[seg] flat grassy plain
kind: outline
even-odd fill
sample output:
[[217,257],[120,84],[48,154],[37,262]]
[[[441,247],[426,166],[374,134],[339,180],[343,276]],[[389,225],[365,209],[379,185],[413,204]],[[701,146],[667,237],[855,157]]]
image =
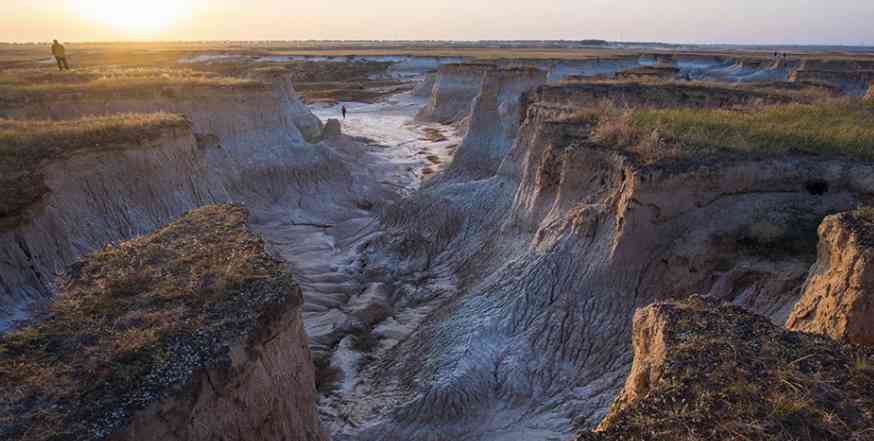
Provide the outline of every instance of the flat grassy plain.
[[70,96],[90,95],[88,96],[154,94],[160,92],[163,87],[254,89],[267,87],[264,83],[252,79],[222,76],[216,73],[199,71],[185,68],[165,67],[127,67],[110,66],[77,69],[67,72],[35,68],[10,69],[0,72],[0,105],[11,105],[24,102],[49,99],[55,100]]
[[700,150],[723,149],[771,155],[778,155],[793,151],[815,154],[848,156],[868,160],[874,160],[874,104],[856,100],[845,99],[828,101],[812,104],[792,104],[754,108],[746,110],[708,109],[664,109],[635,111],[631,117],[631,126],[646,131],[658,131],[660,136],[669,140],[683,150],[694,152]]
[[591,109],[580,109],[576,114],[567,116],[567,121],[585,121],[593,125],[593,138],[605,146],[633,152],[648,163],[664,160],[704,159],[729,156],[768,157],[797,153],[865,160],[874,160],[874,102],[853,98],[827,98],[810,102],[747,106],[732,108],[716,108],[622,109],[608,103]]

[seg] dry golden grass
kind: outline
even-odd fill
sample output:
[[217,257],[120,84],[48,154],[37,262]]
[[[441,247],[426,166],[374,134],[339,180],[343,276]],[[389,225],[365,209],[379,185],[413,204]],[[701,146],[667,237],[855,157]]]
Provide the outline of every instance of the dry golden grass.
[[650,306],[659,310],[659,319],[664,320],[667,357],[658,368],[662,374],[658,382],[651,385],[643,396],[629,403],[615,404],[601,428],[602,433],[581,433],[580,441],[864,441],[872,439],[874,424],[874,369],[869,369],[874,361],[873,348],[840,344],[827,338],[786,331],[765,319],[734,306],[717,306],[694,299],[680,304]]
[[758,107],[744,110],[710,109],[649,109],[634,111],[629,125],[646,133],[658,133],[659,138],[690,154],[720,150],[769,155],[778,155],[793,151],[815,154],[846,156],[869,160],[874,159],[874,105],[858,100],[828,100],[814,104],[794,104]]
[[178,68],[156,67],[100,67],[61,72],[43,69],[10,69],[0,73],[0,105],[14,105],[18,103],[34,101],[59,100],[71,97],[93,96],[97,97],[109,95],[116,96],[142,95],[151,96],[159,94],[163,88],[171,87],[177,88],[262,89],[268,86],[258,80],[222,76],[215,73]]
[[76,150],[109,148],[121,145],[136,145],[160,135],[164,129],[188,127],[189,123],[182,115],[159,112],[144,114],[116,114],[104,116],[91,116],[73,120],[56,121],[44,120],[34,120],[0,119],[0,169],[5,168],[4,164],[12,163],[17,167]]
[[666,109],[620,108],[610,105],[580,110],[567,118],[593,123],[593,139],[604,145],[635,153],[645,162],[654,162],[667,159],[688,159],[743,154],[762,156],[782,155],[793,152],[831,156],[842,156],[867,160],[874,160],[874,103],[856,99],[827,99],[811,103],[797,103],[726,108],[670,108]]
[[19,215],[28,207],[39,200],[48,190],[44,183],[44,179],[39,167],[44,161],[81,150],[101,150],[152,145],[147,143],[172,129],[189,127],[189,122],[180,115],[164,113],[146,114],[119,114],[64,121],[20,120],[0,119],[0,185],[4,190],[0,197],[0,230],[17,225],[20,220]]
[[71,269],[63,290],[47,310],[31,323],[0,336],[0,386],[5,392],[0,402],[0,440],[42,440],[95,439],[123,425],[132,412],[160,399],[162,393],[189,380],[193,371],[222,361],[228,346],[255,329],[265,313],[274,316],[302,299],[284,264],[268,255],[261,240],[248,231],[246,210],[235,206],[211,206],[192,211],[180,220],[148,236],[112,246],[88,256]]

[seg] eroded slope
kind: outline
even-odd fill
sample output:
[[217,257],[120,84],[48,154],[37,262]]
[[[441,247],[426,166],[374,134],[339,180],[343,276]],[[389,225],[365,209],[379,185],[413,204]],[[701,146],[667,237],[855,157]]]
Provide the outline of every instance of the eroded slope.
[[247,229],[248,212],[237,206],[211,206],[196,210],[151,235],[102,249],[73,266],[56,301],[30,323],[0,337],[0,382],[8,393],[0,400],[0,434],[8,440],[213,440],[324,440],[315,411],[314,374],[301,317],[302,295],[284,263],[269,256],[262,241]]

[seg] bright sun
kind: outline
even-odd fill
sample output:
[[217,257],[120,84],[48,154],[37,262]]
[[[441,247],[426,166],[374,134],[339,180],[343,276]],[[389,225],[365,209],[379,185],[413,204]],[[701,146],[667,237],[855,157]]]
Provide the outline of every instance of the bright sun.
[[170,25],[182,15],[181,5],[185,0],[80,0],[84,15],[120,30],[130,32],[140,32],[157,31]]

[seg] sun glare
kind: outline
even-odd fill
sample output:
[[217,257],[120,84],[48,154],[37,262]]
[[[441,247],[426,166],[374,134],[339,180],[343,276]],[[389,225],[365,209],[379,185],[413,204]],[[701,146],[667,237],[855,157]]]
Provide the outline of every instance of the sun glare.
[[81,0],[81,4],[83,15],[124,32],[147,32],[160,30],[174,23],[182,14],[182,5],[185,0]]

